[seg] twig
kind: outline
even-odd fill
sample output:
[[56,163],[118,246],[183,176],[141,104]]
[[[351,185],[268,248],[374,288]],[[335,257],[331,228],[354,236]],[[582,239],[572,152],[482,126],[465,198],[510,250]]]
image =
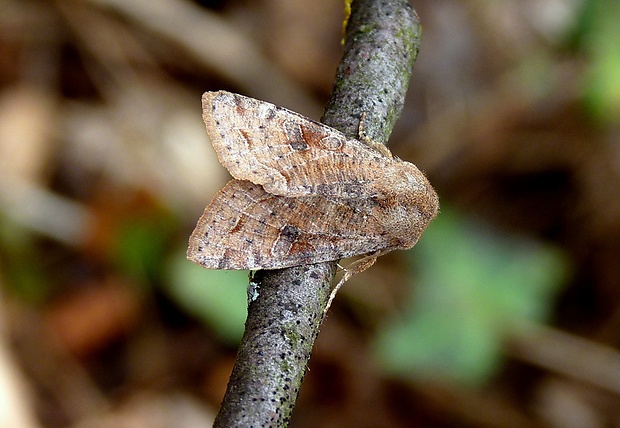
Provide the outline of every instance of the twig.
[[[323,317],[336,267],[336,261],[273,271],[259,271],[250,282],[250,301],[245,333],[221,408],[214,427],[286,426],[290,418]],[[364,124],[366,135],[379,143],[385,143],[400,112],[418,49],[420,29],[416,13],[405,0],[360,0],[354,2],[346,33],[345,54],[339,67],[333,93],[324,113],[323,122],[354,138],[358,136],[360,117],[365,114]]]

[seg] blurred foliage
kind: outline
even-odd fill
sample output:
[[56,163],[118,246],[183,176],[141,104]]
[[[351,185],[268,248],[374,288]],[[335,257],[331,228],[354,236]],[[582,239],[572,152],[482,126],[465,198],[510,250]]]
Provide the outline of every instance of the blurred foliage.
[[139,214],[126,219],[119,226],[110,251],[110,256],[114,261],[118,269],[133,278],[145,283],[156,281],[161,277],[161,271],[162,261],[168,253],[173,233],[178,230],[178,220],[170,213],[164,210],[153,210],[143,215]]
[[431,225],[411,255],[417,270],[410,300],[400,318],[394,320],[381,331],[375,344],[378,356],[385,370],[391,373],[424,378],[440,378],[477,385],[493,374],[499,364],[502,340],[511,329],[518,328],[523,321],[544,321],[549,315],[555,296],[567,275],[567,261],[557,249],[527,240],[506,235],[466,220],[444,206],[440,215]]
[[41,264],[32,262],[38,259],[34,236],[28,231],[0,213],[0,253],[3,271],[1,273],[6,280],[5,284],[9,287],[10,291],[24,301],[36,304],[43,302],[47,296],[49,290],[46,286]]
[[182,246],[170,257],[166,264],[167,278],[167,291],[172,298],[188,311],[211,327],[225,342],[231,345],[237,345],[243,334],[245,321],[247,314],[247,297],[246,290],[248,283],[248,271],[234,271],[208,270],[188,261],[186,257],[186,247]]
[[577,21],[573,37],[575,42],[588,58],[587,69],[583,84],[583,93],[585,105],[592,116],[600,121],[607,123],[617,123],[620,116],[620,2],[613,0],[589,0],[584,3]]

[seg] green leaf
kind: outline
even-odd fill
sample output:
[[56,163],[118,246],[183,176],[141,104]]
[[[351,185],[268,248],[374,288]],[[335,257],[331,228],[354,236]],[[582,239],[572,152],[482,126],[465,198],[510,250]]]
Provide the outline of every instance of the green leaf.
[[585,78],[582,84],[582,92],[585,105],[592,117],[604,123],[617,123],[620,116],[620,2],[613,0],[587,0],[583,5],[582,10],[577,22],[575,37],[577,43],[588,59]]
[[544,321],[548,315],[556,293],[566,277],[567,265],[561,253],[552,247],[521,238],[511,237],[464,220],[443,207],[441,214],[430,226],[419,243],[410,253],[417,269],[412,297],[402,318],[394,320],[379,333],[376,342],[377,355],[385,370],[391,373],[415,377],[438,377],[470,384],[481,383],[495,371],[499,364],[502,338],[524,321]]
[[180,249],[167,263],[168,285],[167,290],[170,296],[190,313],[200,319],[212,328],[223,340],[232,345],[238,344],[243,334],[245,320],[247,316],[247,301],[248,271],[235,271],[209,270],[189,261],[185,255],[186,247]]
[[155,211],[129,218],[120,226],[111,249],[111,256],[120,270],[132,277],[147,283],[155,280],[159,277],[161,262],[168,250],[169,241],[177,226],[177,220],[171,215],[165,211]]

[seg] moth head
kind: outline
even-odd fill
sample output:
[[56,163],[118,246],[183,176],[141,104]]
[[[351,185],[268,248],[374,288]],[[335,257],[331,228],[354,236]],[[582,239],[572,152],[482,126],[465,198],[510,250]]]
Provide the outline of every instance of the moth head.
[[384,194],[388,196],[380,202],[382,223],[385,231],[398,248],[407,249],[415,245],[422,233],[431,221],[437,214],[439,206],[438,196],[426,178],[413,164],[406,163],[406,167],[401,169],[397,177],[393,177]]
[[393,248],[406,249],[410,248],[415,245],[427,223],[424,216],[417,207],[398,204],[394,204],[389,206],[385,206],[381,222],[385,232],[389,236],[389,240],[392,244]]

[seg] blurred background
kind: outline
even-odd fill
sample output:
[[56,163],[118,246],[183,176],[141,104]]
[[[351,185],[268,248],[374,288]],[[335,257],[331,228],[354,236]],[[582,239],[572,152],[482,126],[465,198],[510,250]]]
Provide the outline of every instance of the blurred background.
[[[342,53],[343,1],[248,0],[0,0],[0,427],[209,427],[225,390],[246,314],[247,272],[207,271],[185,260],[187,240],[204,207],[229,178],[212,151],[201,118],[200,98],[203,91],[225,89],[269,101],[319,120]],[[340,292],[322,328],[291,424],[296,427],[620,427],[620,12],[620,2],[612,0],[418,0],[413,3],[423,24],[423,41],[404,110],[390,141],[392,152],[424,169],[441,196],[441,212],[414,249],[382,256],[376,266],[350,280]]]

